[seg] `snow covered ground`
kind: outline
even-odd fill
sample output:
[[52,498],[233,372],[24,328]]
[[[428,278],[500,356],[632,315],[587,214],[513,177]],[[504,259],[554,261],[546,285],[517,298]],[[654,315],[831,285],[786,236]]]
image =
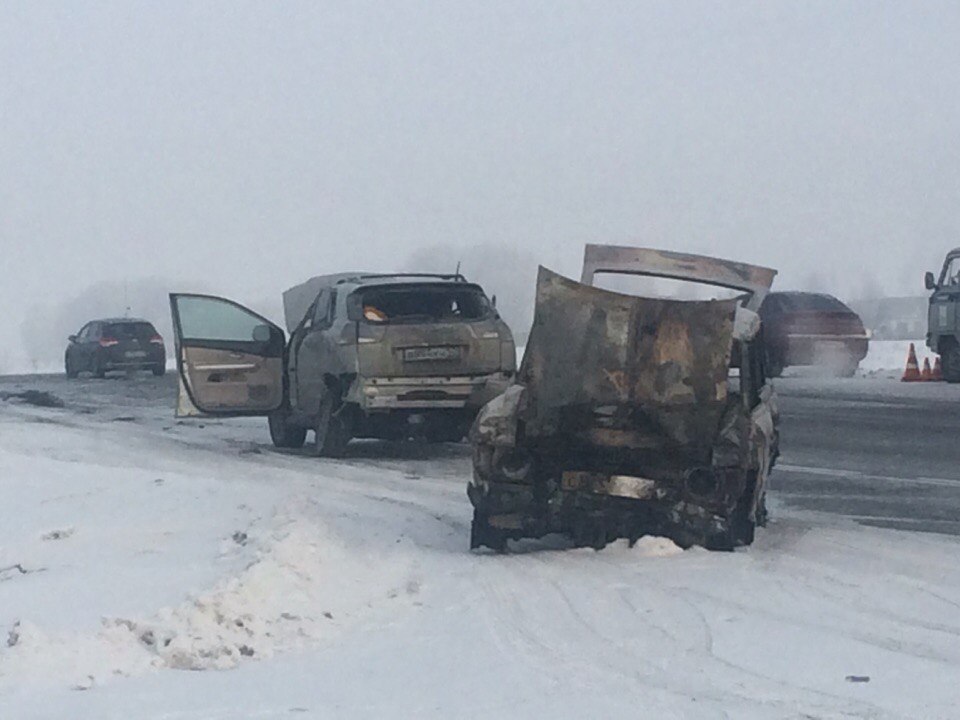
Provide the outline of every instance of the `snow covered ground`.
[[423,451],[379,442],[360,445],[348,461],[325,461],[268,447],[262,420],[177,423],[169,409],[91,400],[87,405],[56,410],[0,403],[0,718],[177,718],[604,718],[955,718],[960,704],[960,543],[954,538],[869,529],[824,516],[796,514],[774,504],[772,523],[749,549],[728,554],[680,550],[664,539],[648,538],[631,549],[620,543],[601,551],[565,549],[560,542],[519,544],[505,556],[468,552],[467,448],[449,445]]

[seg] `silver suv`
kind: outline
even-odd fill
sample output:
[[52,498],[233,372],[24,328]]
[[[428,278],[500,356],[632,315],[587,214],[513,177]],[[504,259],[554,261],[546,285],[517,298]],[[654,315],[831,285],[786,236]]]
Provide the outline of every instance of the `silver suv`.
[[416,437],[432,441],[460,441],[481,407],[511,384],[517,366],[513,336],[480,286],[459,275],[384,275],[361,273],[317,276],[283,293],[286,331],[254,312],[224,298],[192,294],[170,294],[180,383],[178,415],[267,415],[272,440],[277,447],[295,448],[303,445],[312,430],[317,455],[340,456],[352,437],[395,439]]

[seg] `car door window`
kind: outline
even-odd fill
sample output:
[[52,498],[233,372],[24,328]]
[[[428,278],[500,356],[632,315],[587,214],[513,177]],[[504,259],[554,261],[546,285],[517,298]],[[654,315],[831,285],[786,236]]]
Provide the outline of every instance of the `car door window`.
[[205,340],[249,342],[255,339],[255,329],[264,325],[263,319],[251,312],[226,300],[216,298],[187,296],[179,298],[178,307],[180,333],[182,340]]
[[76,335],[77,340],[81,342],[86,341],[89,337],[89,331],[92,324],[88,323],[79,330]]
[[314,313],[312,326],[316,329],[324,329],[328,328],[332,325],[333,317],[333,309],[336,299],[336,291],[330,291],[324,290],[319,297],[316,306]]
[[327,314],[327,309],[329,302],[329,290],[324,290],[320,293],[315,302],[309,318],[308,327],[313,328],[322,327]]
[[177,414],[183,416],[204,413],[220,416],[251,415],[265,415],[279,408],[284,397],[284,333],[280,328],[256,313],[227,299],[202,295],[170,294],[177,351],[177,361],[180,389]]

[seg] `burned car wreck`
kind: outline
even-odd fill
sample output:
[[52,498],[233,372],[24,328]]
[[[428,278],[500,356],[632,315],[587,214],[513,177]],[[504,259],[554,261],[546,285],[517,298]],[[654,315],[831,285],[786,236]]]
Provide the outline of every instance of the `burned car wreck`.
[[[486,546],[502,552],[508,540],[563,533],[578,545],[599,548],[618,537],[634,541],[647,533],[669,537],[684,548],[696,544],[717,550],[752,543],[755,525],[765,523],[765,485],[778,451],[777,412],[774,391],[765,376],[762,328],[756,311],[775,277],[775,270],[705,257],[625,247],[590,245],[586,249],[582,283],[540,268],[537,284],[535,318],[516,383],[484,407],[472,428],[473,476],[467,491],[474,508],[470,547]],[[597,273],[627,274],[688,281],[738,291],[737,297],[719,300],[672,300],[626,295],[592,286]]]

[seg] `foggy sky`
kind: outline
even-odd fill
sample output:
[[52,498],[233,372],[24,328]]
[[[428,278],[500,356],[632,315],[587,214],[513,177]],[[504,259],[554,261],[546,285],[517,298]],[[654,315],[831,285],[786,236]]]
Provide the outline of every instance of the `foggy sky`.
[[[953,2],[701,2],[486,2],[81,3],[4,2],[0,7],[0,327],[7,364],[27,355],[20,327],[41,307],[51,316],[99,288],[138,288],[203,289],[255,304],[312,275],[345,269],[402,270],[435,247],[446,257],[470,257],[492,293],[520,297],[538,262],[577,277],[584,242],[633,244],[711,253],[779,268],[778,286],[832,291],[848,298],[863,293],[921,294],[923,270],[937,267],[946,249],[960,244],[960,6]],[[513,250],[511,271],[497,288],[497,247]]]

